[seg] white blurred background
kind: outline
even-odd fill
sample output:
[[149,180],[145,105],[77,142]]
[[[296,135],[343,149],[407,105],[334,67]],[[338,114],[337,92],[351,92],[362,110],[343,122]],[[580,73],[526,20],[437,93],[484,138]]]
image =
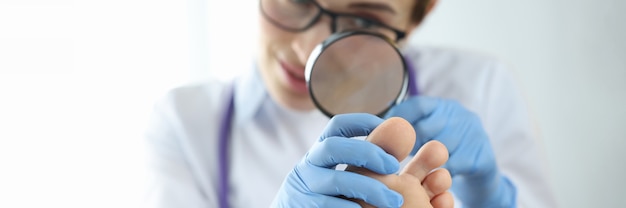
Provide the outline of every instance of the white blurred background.
[[[240,72],[236,69],[247,68],[256,36],[256,1],[181,0],[0,0],[0,207],[139,207],[144,180],[141,138],[153,101],[173,86],[214,76],[227,78]],[[412,43],[465,49],[495,55],[512,65],[541,128],[554,189],[561,207],[626,207],[626,94],[626,14],[626,0],[551,0],[511,1],[483,0],[463,1],[441,0],[439,5],[412,39]]]

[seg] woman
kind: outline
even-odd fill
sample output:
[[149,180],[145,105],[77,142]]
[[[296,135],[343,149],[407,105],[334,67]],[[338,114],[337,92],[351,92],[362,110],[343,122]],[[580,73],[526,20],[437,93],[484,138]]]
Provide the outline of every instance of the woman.
[[[402,117],[414,127],[416,138],[413,154],[429,140],[442,142],[450,153],[445,166],[453,178],[452,192],[456,199],[455,204],[470,207],[555,207],[540,159],[528,113],[503,64],[485,57],[457,51],[407,46],[406,39],[436,4],[438,0],[260,0],[260,45],[253,69],[247,74],[231,82],[212,81],[178,88],[170,92],[156,107],[155,117],[147,135],[151,174],[150,205],[157,207],[254,207],[281,206],[304,207],[325,205],[331,207],[357,205],[339,196],[361,199],[372,205],[387,207],[399,206],[405,199],[376,180],[330,169],[336,164],[343,163],[360,166],[382,174],[391,174],[402,168],[376,145],[361,141],[331,139],[337,136],[350,137],[368,133],[383,121],[375,116],[360,114],[351,114],[334,117],[331,121],[316,109],[309,96],[304,79],[304,65],[313,48],[332,33],[355,29],[380,33],[399,44],[407,61],[415,66],[414,81],[421,92],[391,109],[385,117]],[[349,155],[343,146],[349,144],[350,150],[361,151],[364,155]],[[326,161],[315,155],[323,155],[340,161]],[[428,196],[433,199],[446,191]]]

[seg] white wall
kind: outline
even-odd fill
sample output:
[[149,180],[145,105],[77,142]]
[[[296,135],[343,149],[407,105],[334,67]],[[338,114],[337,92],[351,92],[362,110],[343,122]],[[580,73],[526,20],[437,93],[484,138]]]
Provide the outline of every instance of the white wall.
[[154,99],[162,95],[166,89],[189,79],[189,36],[186,1],[173,0],[155,1],[145,0],[0,0],[0,207],[6,208],[39,207],[88,207],[92,208],[139,207],[143,189],[143,152],[141,139]]
[[556,194],[562,207],[623,207],[626,203],[626,161],[626,92],[626,13],[626,0],[592,0],[548,1],[542,0],[520,1],[476,0],[468,1],[457,1],[443,0],[412,41],[418,44],[430,44],[471,49],[496,55],[513,65],[542,130]]
[[[257,43],[258,33],[257,25],[258,17],[258,1],[254,0],[234,1],[200,0],[188,0],[196,2],[208,2],[208,19],[207,30],[209,30],[207,37],[208,47],[207,58],[209,70],[205,75],[223,78],[228,78],[236,75],[241,72],[240,70],[252,67],[252,58],[256,52],[256,47],[251,46]],[[195,77],[201,79],[207,76],[198,75]],[[207,71],[203,67],[195,71]],[[198,25],[198,27],[203,27],[203,25]]]

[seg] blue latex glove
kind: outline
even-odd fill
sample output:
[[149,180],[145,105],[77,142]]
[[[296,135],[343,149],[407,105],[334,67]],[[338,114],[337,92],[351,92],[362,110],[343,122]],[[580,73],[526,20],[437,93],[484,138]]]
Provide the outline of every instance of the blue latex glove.
[[393,174],[399,170],[399,162],[393,156],[388,154],[381,148],[376,145],[366,141],[347,138],[359,136],[367,136],[377,126],[384,121],[380,118],[367,114],[348,114],[333,116],[318,141],[288,175],[284,181],[272,204],[272,207],[348,207],[360,208],[357,203],[338,197],[339,196],[361,199],[368,203],[377,207],[400,207],[403,202],[402,195],[388,188],[382,183],[372,178],[355,173],[345,171],[335,170],[334,167],[339,164],[346,164],[365,168],[381,174]]
[[419,96],[410,98],[395,106],[384,117],[391,117],[395,116],[402,117],[409,121],[415,128],[417,142],[411,154],[415,154],[420,147],[429,140],[437,140],[441,142],[449,149],[449,159],[445,166],[450,172],[453,178],[452,191],[462,202],[465,207],[516,207],[516,189],[509,179],[499,172],[490,142],[478,116],[466,109],[460,104],[454,101],[437,98]]

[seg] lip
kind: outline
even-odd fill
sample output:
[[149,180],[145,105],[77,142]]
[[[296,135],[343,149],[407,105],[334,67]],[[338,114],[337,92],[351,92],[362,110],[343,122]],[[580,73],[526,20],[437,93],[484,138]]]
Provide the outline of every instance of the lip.
[[308,91],[306,84],[304,73],[304,67],[300,67],[296,65],[289,64],[283,61],[279,61],[283,74],[285,75],[287,84],[294,90],[300,93],[307,93]]

